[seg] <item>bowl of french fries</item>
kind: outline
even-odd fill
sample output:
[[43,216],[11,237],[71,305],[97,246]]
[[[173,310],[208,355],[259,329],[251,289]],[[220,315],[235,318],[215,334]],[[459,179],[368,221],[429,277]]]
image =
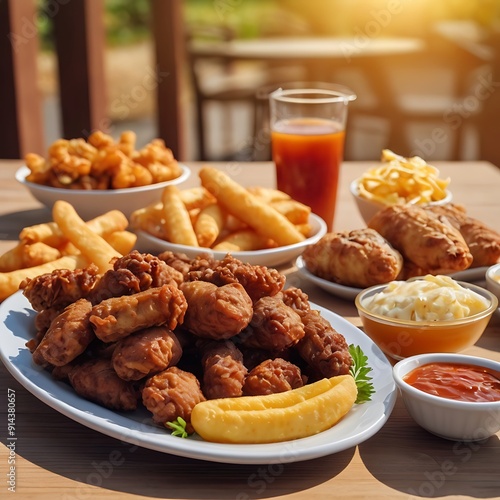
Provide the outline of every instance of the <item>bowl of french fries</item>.
[[58,199],[71,204],[82,218],[88,220],[110,210],[119,210],[128,217],[133,211],[159,199],[161,191],[168,185],[175,185],[184,182],[190,175],[190,169],[176,160],[171,151],[161,139],[154,139],[141,148],[136,149],[136,134],[131,131],[123,132],[117,141],[100,131],[95,131],[86,140],[82,138],[68,140],[64,139],[57,140],[50,145],[46,157],[29,152],[25,158],[26,164],[17,170],[16,179],[29,190],[33,197],[50,209]]
[[138,236],[136,247],[140,251],[158,254],[165,251],[186,254],[190,259],[202,254],[209,254],[218,260],[229,254],[251,265],[277,266],[297,258],[307,246],[316,242],[327,232],[326,223],[307,206],[293,199],[288,195],[276,189],[257,187],[243,187],[222,171],[208,166],[202,168],[199,173],[201,185],[186,190],[172,185],[164,189],[160,200],[132,213],[129,223]]
[[452,201],[452,194],[448,187],[451,179],[441,179],[439,170],[434,166],[429,164],[420,157],[405,158],[386,149],[382,153],[381,163],[368,170],[361,176],[350,183],[350,191],[356,202],[359,211],[364,221],[368,223],[377,212],[389,205],[404,204],[408,203],[420,205],[444,205]]

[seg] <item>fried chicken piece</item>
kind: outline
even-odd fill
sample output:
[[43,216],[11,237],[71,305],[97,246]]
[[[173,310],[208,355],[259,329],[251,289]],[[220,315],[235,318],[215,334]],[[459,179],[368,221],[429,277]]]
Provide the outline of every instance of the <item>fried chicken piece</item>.
[[408,204],[390,206],[378,211],[367,226],[377,231],[395,248],[402,254],[404,259],[433,274],[446,274],[470,268],[473,258],[461,233],[449,223],[419,206]]
[[304,326],[305,334],[303,338],[297,343],[296,348],[301,357],[316,371],[324,377],[329,377],[348,374],[352,363],[352,359],[348,349],[348,345],[343,335],[335,330],[327,320],[321,316],[319,311],[310,309],[310,311],[302,315],[302,321]]
[[210,282],[219,286],[231,283],[239,283],[243,286],[253,302],[264,296],[271,296],[275,295],[283,289],[285,283],[286,277],[274,269],[263,266],[252,265],[244,263],[228,254],[227,256],[220,260],[214,262],[212,266],[204,268],[200,265],[198,269],[194,268],[187,274],[186,281],[203,281]]
[[295,287],[289,287],[275,296],[280,298],[286,305],[299,312],[305,312],[310,310],[310,304],[308,295],[304,291],[299,288]]
[[90,319],[97,337],[104,342],[114,342],[144,328],[165,325],[174,330],[183,320],[187,307],[187,303],[183,294],[176,285],[171,284],[149,289],[129,296],[115,297],[103,301],[93,307],[90,315]]
[[50,326],[53,320],[61,313],[64,308],[58,307],[57,306],[45,309],[37,313],[35,317],[35,327],[37,331],[37,336],[41,335],[43,336]]
[[129,269],[122,269],[118,270],[110,269],[103,274],[87,297],[94,305],[113,297],[118,297],[126,295],[131,295],[141,291],[141,284],[139,278],[133,274]]
[[113,351],[112,358],[113,367],[120,378],[127,380],[139,380],[147,376],[156,374],[170,366],[177,364],[182,355],[182,348],[176,336],[171,330],[164,326],[160,326],[140,330],[117,342]]
[[81,298],[85,298],[95,285],[99,278],[98,267],[90,264],[87,268],[74,270],[60,269],[40,275],[32,279],[28,278],[22,281],[19,288],[23,290],[23,294],[28,300],[35,311],[40,311],[54,307],[63,308]]
[[47,331],[33,353],[33,359],[35,363],[40,364],[41,359],[50,364],[57,366],[62,366],[72,361],[78,356],[82,354],[95,337],[94,333],[89,321],[92,305],[88,300],[82,298],[66,307],[51,323]]
[[252,347],[264,349],[274,352],[278,352],[286,349],[294,345],[304,336],[305,332],[300,316],[297,312],[287,305],[278,297],[263,297],[254,303],[254,312],[249,326],[242,332],[241,339],[242,343],[247,347]]
[[377,284],[392,281],[399,275],[403,265],[403,258],[399,251],[395,250],[388,241],[373,229],[366,228],[328,233],[316,243],[306,248],[302,256],[308,270],[315,275],[329,281],[352,287],[365,288]]
[[179,271],[185,279],[189,272],[193,270],[198,271],[205,269],[214,265],[215,260],[210,255],[205,253],[200,254],[193,259],[182,253],[176,253],[169,251],[164,251],[157,256],[168,265]]
[[247,376],[243,388],[243,394],[247,396],[253,396],[270,394],[283,392],[304,386],[304,381],[302,377],[300,368],[292,363],[281,358],[276,358],[266,360],[251,370]]
[[183,326],[192,333],[200,337],[217,340],[231,338],[243,330],[249,323],[253,315],[252,301],[241,284],[233,283],[221,286],[202,281],[195,281],[182,283],[179,288],[184,294],[188,305],[184,320]]
[[140,396],[132,382],[125,381],[116,374],[109,359],[90,359],[73,367],[68,374],[68,379],[75,392],[84,398],[97,403],[107,408],[115,410],[136,410]]
[[238,397],[242,395],[242,388],[248,371],[243,363],[243,355],[233,342],[229,340],[223,341],[214,341],[204,342],[201,348],[202,355],[203,377],[202,389],[204,394],[207,399],[212,399],[232,397]]
[[500,261],[500,233],[489,227],[481,221],[467,215],[464,207],[453,203],[448,205],[426,207],[426,210],[441,217],[445,217],[451,225],[460,231],[473,257],[471,267],[475,267],[490,266]]
[[192,410],[197,403],[207,400],[201,390],[199,381],[193,374],[180,369],[174,366],[167,369],[149,378],[146,382],[142,392],[142,400],[147,409],[152,413],[152,417],[155,422],[162,425],[175,420],[181,416],[187,423],[186,430],[191,433],[193,429],[190,423]]

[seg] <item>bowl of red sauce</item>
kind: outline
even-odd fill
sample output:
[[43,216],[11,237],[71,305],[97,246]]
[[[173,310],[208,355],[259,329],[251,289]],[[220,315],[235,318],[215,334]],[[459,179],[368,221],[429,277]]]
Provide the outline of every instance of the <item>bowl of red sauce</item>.
[[474,356],[451,353],[432,353],[412,356],[397,362],[393,368],[393,375],[406,407],[415,422],[432,434],[446,439],[460,441],[482,441],[500,431],[500,362]]

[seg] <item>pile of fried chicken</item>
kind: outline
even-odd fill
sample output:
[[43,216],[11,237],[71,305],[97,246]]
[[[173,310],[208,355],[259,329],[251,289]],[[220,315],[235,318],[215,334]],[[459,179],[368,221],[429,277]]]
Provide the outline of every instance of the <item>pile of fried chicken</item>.
[[113,268],[101,275],[94,265],[74,271],[59,270],[23,281],[20,287],[35,311],[36,335],[27,343],[36,364],[50,371],[57,380],[67,380],[79,395],[113,410],[133,410],[142,404],[151,412],[153,421],[162,425],[182,417],[190,427],[190,412],[196,404],[207,399],[268,394],[286,391],[319,379],[348,373],[352,362],[346,341],[317,310],[312,309],[307,296],[302,290],[292,287],[285,289],[285,276],[274,269],[246,264],[229,255],[218,261],[204,254],[190,260],[186,255],[167,252],[155,255],[133,251],[113,262]]
[[410,204],[388,206],[376,213],[365,228],[326,234],[321,240],[305,249],[302,256],[308,270],[318,277],[347,286],[364,288],[398,279],[404,280],[417,276],[428,274],[450,274],[476,267],[490,266],[500,261],[500,234],[480,221],[468,215],[462,205],[450,203],[442,206],[421,206]]

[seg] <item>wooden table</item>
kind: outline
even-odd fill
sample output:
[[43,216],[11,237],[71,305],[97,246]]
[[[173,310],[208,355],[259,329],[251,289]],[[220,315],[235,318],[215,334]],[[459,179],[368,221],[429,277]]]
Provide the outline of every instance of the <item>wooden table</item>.
[[[132,446],[89,429],[63,416],[42,403],[24,389],[2,366],[0,370],[0,405],[2,442],[0,446],[0,498],[7,498],[7,478],[9,451],[6,446],[7,427],[8,389],[14,390],[16,397],[16,492],[21,499],[51,500],[58,498],[70,500],[94,498],[103,499],[143,498],[236,500],[269,498],[310,499],[342,498],[403,499],[427,497],[468,498],[498,498],[500,494],[500,434],[483,443],[463,444],[437,438],[417,426],[408,415],[400,398],[386,424],[377,434],[354,448],[332,455],[304,462],[269,465],[231,465],[187,459]],[[498,193],[500,188],[500,170],[485,162],[436,163],[444,176],[450,176],[455,200],[466,205],[470,214],[500,230]],[[14,245],[20,228],[50,218],[50,212],[44,209],[14,180],[14,172],[20,162],[0,161],[0,252]],[[347,190],[349,182],[364,171],[370,164],[349,162],[343,165],[335,229],[353,229],[364,225]],[[330,309],[360,326],[353,304],[333,297],[299,279],[292,265],[281,268],[289,280],[303,288],[314,302]],[[274,185],[274,171],[270,163],[239,164],[216,164],[243,184]],[[500,360],[500,314],[496,313],[482,338],[468,353]],[[191,164],[194,170],[189,186],[197,184],[196,171],[200,164]]]

